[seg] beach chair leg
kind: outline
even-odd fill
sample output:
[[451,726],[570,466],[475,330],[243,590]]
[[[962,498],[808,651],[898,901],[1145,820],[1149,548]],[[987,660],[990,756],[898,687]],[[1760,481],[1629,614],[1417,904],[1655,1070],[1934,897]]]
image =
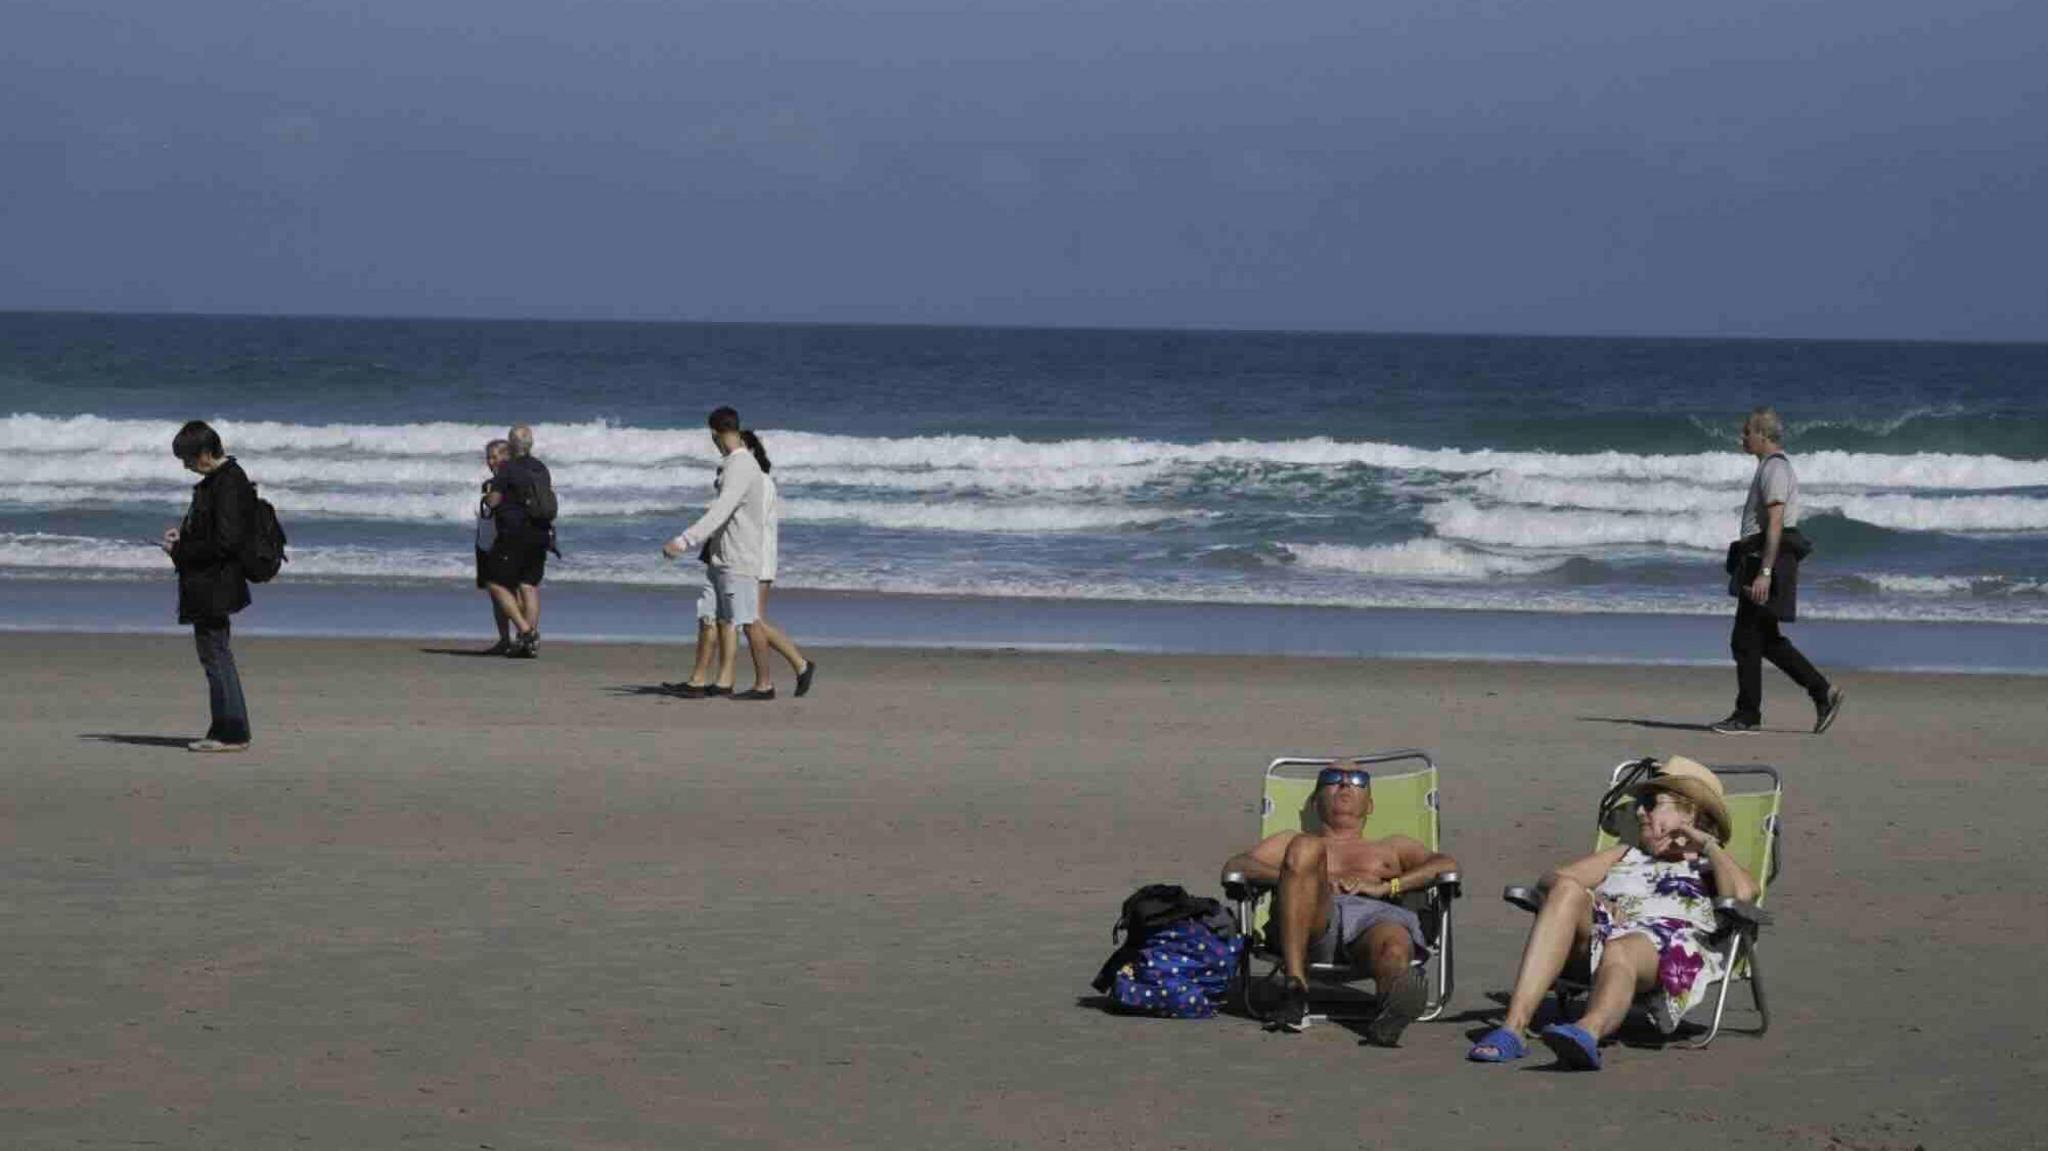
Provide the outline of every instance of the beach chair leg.
[[1264,1018],[1255,1007],[1252,992],[1252,967],[1255,948],[1252,927],[1258,901],[1254,900],[1238,900],[1236,908],[1241,943],[1238,958],[1238,988],[1239,1006],[1247,1016],[1263,1022]]
[[1738,932],[1731,936],[1724,962],[1724,975],[1720,986],[1710,1030],[1705,1037],[1687,1045],[1695,1049],[1704,1049],[1715,1039],[1721,1027],[1731,986],[1735,981],[1735,967],[1741,955],[1742,935]]
[[1418,1022],[1428,1022],[1439,1018],[1447,1008],[1454,984],[1453,933],[1452,907],[1447,902],[1441,914],[1436,962],[1436,980],[1424,1013],[1418,1017]]
[[1756,1034],[1760,1036],[1767,1033],[1770,1020],[1766,998],[1757,958],[1758,950],[1752,941],[1749,954],[1749,968],[1752,997],[1760,1018]]

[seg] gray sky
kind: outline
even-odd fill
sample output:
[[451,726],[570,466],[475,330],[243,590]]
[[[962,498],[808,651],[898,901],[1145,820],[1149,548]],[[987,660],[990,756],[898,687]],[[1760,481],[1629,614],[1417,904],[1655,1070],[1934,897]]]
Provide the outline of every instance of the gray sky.
[[1441,0],[1010,0],[291,0],[7,0],[0,17],[0,307],[262,312],[1532,332],[2048,339],[2048,3],[1972,0],[1640,0],[1546,4]]

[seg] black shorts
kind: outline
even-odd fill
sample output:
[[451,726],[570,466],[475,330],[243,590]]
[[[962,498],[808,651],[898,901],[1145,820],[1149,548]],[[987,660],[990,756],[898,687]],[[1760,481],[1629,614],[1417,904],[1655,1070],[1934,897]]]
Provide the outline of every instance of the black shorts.
[[521,531],[501,534],[490,551],[482,556],[479,566],[480,582],[510,588],[524,585],[539,586],[543,581],[548,553],[547,535],[540,532]]

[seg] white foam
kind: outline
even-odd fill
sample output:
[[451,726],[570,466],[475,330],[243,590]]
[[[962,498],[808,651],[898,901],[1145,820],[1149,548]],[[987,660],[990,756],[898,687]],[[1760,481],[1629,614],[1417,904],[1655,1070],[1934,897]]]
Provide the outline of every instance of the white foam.
[[[2048,498],[2017,495],[1915,495],[1899,493],[1850,493],[1808,489],[1802,491],[1802,514],[1809,517],[1830,512],[1891,530],[1987,533],[2048,531]],[[1747,495],[1747,487],[1697,487],[1668,482],[1623,483],[1528,477],[1513,473],[1497,473],[1476,479],[1468,487],[1474,494],[1500,503],[1543,508],[1612,511],[1626,513],[1724,517],[1731,529]]]
[[1938,576],[1873,573],[1858,577],[1889,593],[1918,596],[1995,595],[2040,595],[2048,592],[2048,584],[2040,580],[2017,579],[2001,575],[1956,575]]
[[[1735,452],[1643,455],[1614,452],[1574,453],[1415,448],[1391,443],[1338,441],[1323,437],[1286,441],[1212,441],[1190,444],[1123,438],[1035,442],[1008,436],[867,437],[770,430],[762,433],[779,468],[876,468],[898,471],[925,469],[1013,475],[1239,462],[1325,467],[1357,465],[1400,471],[1429,471],[1466,475],[1494,472],[1576,479],[1666,480],[1709,485],[1745,485],[1755,462]],[[216,420],[228,448],[249,457],[298,454],[368,458],[436,457],[457,463],[475,460],[485,441],[503,433],[495,426],[443,422],[402,425],[314,425]],[[2048,461],[1983,455],[1816,452],[1797,456],[1803,484],[1960,491],[2048,485]],[[599,422],[535,425],[538,453],[553,466],[585,463],[638,467],[707,465],[711,451],[702,428],[666,429],[628,427]],[[174,422],[17,414],[0,421],[0,457],[16,453],[102,458],[125,454],[166,457]]]
[[1608,547],[1671,547],[1713,552],[1724,549],[1732,534],[1731,517],[1725,513],[1710,515],[1639,514],[1576,510],[1543,510],[1520,507],[1484,507],[1465,499],[1451,499],[1424,509],[1423,518],[1443,537],[1480,545],[1542,551],[1573,550]]
[[782,504],[783,518],[791,522],[850,523],[893,530],[986,533],[1034,533],[1090,531],[1156,524],[1186,517],[1178,513],[1134,508],[1043,504],[917,503],[789,500]]
[[[1336,570],[1308,580],[1068,579],[1052,573],[1000,575],[972,563],[901,570],[894,565],[834,567],[832,556],[786,563],[781,587],[902,594],[1367,608],[1400,608],[1589,614],[1634,613],[1720,616],[1729,609],[1718,588],[1699,590],[1502,586],[1489,581],[1354,578]],[[0,578],[41,577],[169,580],[170,564],[158,548],[138,542],[46,533],[0,533]],[[2048,623],[2048,594],[1986,595],[1954,595],[1908,583],[1897,597],[1826,597],[1801,613],[1818,619],[1929,620]],[[460,546],[444,550],[294,546],[282,579],[386,582],[409,579],[467,584],[474,576],[473,560]],[[702,565],[662,561],[650,550],[646,555],[577,553],[549,565],[549,583],[675,587],[681,595],[702,583]]]
[[1441,539],[1425,538],[1394,544],[1363,547],[1310,543],[1290,543],[1280,545],[1304,567],[1369,576],[1416,577],[1446,580],[1482,580],[1501,575],[1526,575],[1555,568],[1567,562],[1565,558],[1543,559],[1500,555],[1463,547]]

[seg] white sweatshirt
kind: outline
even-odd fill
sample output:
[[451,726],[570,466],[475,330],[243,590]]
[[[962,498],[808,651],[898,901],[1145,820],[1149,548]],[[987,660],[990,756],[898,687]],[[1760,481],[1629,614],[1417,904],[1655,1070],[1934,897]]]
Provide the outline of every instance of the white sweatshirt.
[[777,577],[777,565],[779,549],[779,489],[771,475],[764,474],[761,479],[766,492],[766,503],[767,511],[763,536],[762,561],[758,576],[759,580],[773,582]]
[[752,453],[743,447],[727,455],[720,467],[717,497],[703,515],[672,541],[682,550],[691,551],[705,545],[707,562],[738,576],[759,579],[762,567],[769,498],[764,475]]

